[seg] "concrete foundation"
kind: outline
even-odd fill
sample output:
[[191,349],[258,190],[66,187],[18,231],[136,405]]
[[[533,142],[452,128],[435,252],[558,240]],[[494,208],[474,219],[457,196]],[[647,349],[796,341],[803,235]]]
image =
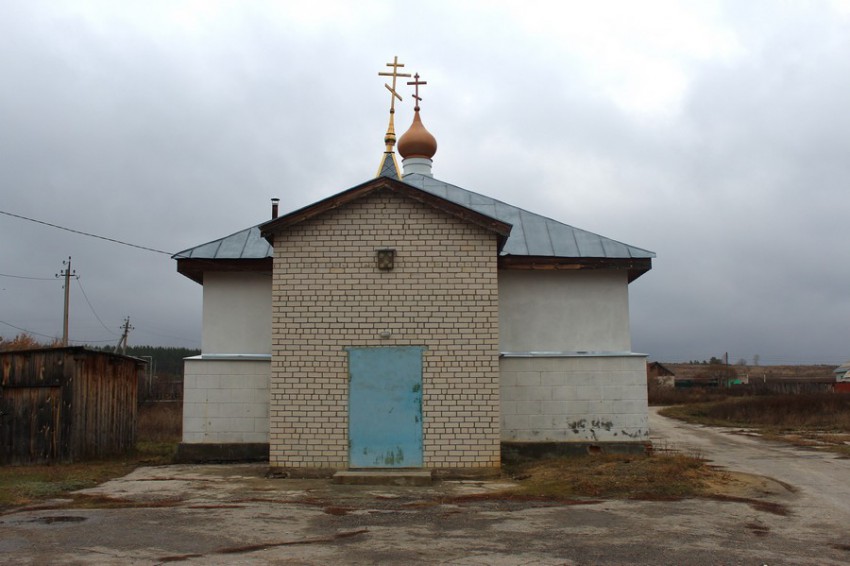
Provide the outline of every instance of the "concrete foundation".
[[584,442],[561,443],[557,442],[502,442],[501,447],[502,462],[506,464],[551,457],[570,456],[579,456],[591,454],[614,454],[647,455],[652,453],[652,444],[648,441],[643,442],[600,442],[596,443]]
[[250,462],[263,462],[269,460],[269,443],[179,443],[175,459],[177,463]]
[[367,471],[344,471],[336,472],[333,476],[333,483],[337,484],[352,485],[386,485],[409,486],[424,486],[431,485],[433,481],[432,472],[425,470],[371,470]]

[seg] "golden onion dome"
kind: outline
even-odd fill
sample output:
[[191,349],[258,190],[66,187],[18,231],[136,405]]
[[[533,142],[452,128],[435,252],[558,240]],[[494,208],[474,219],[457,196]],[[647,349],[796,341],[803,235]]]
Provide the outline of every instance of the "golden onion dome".
[[413,121],[409,129],[400,138],[397,143],[398,150],[403,158],[421,158],[432,159],[437,150],[437,143],[435,138],[423,125],[417,108],[415,112]]

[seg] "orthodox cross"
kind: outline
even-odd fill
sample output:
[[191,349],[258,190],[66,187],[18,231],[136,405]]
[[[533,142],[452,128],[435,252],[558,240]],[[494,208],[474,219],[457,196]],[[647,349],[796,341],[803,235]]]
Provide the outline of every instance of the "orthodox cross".
[[398,73],[399,68],[404,67],[404,63],[398,63],[398,57],[395,55],[393,63],[388,63],[385,65],[392,68],[392,72],[379,72],[378,75],[383,76],[392,77],[392,86],[385,83],[385,87],[391,92],[391,107],[390,112],[394,114],[394,105],[396,97],[400,102],[402,98],[396,91],[396,82],[398,77],[410,77],[410,73]]
[[419,81],[420,76],[417,72],[414,76],[414,81],[407,82],[407,85],[413,85],[415,88],[415,94],[412,95],[415,100],[415,106],[414,110],[419,112],[419,103],[422,99],[418,94],[420,85],[427,85],[427,82],[423,81]]

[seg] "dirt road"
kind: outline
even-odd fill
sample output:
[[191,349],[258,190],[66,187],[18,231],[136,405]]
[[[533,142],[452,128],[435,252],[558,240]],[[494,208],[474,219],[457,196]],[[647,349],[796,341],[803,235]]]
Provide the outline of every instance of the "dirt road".
[[818,523],[825,520],[848,526],[846,531],[850,540],[850,459],[836,454],[811,448],[796,447],[785,443],[766,441],[748,431],[692,425],[658,415],[658,408],[652,407],[650,415],[650,424],[652,441],[656,447],[670,447],[688,453],[696,454],[726,469],[771,477],[793,488],[800,495],[794,505],[795,514],[800,520]]
[[[847,461],[703,429],[668,422],[652,416],[658,441],[696,450],[720,464],[772,475],[785,482],[800,484],[797,492],[774,482],[752,482],[761,492],[738,498],[673,501],[606,501],[567,505],[542,501],[514,501],[491,495],[507,487],[500,483],[445,482],[426,488],[339,486],[320,480],[265,479],[263,465],[148,467],[86,492],[101,502],[96,508],[58,502],[39,509],[19,509],[0,515],[0,564],[18,564],[446,564],[469,565],[677,564],[690,565],[746,564],[758,565],[801,564],[836,565],[850,563],[846,489],[834,482],[843,473],[847,479]],[[730,473],[729,486],[742,484]]]

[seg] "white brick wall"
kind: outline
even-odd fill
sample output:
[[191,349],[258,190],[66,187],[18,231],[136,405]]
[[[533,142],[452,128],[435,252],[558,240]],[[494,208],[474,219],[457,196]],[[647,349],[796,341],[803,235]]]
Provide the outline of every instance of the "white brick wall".
[[[346,347],[423,345],[423,459],[426,468],[489,468],[499,466],[498,300],[496,235],[393,192],[382,191],[294,226],[275,236],[273,295],[270,459],[272,465],[294,468],[348,468],[348,384]],[[391,272],[376,269],[375,250],[387,247],[396,249],[395,267]]]
[[183,443],[267,443],[269,428],[268,412],[270,360],[207,360],[195,358],[184,361]]
[[647,399],[645,357],[640,355],[604,356],[536,357],[506,357],[501,359],[501,417],[503,441],[534,442],[627,442],[648,440]]

